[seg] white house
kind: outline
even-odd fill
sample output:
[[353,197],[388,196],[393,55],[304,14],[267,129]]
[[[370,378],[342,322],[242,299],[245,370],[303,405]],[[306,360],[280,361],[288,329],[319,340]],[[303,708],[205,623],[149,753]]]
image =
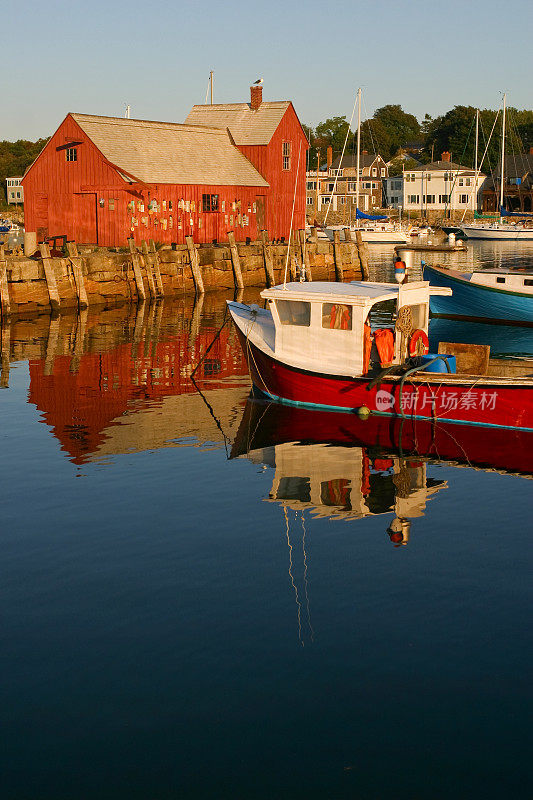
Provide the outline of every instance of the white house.
[[24,192],[21,183],[22,177],[6,178],[6,188],[7,204],[20,204],[24,202]]
[[440,161],[435,161],[404,172],[403,189],[403,207],[405,211],[416,211],[424,214],[430,211],[444,211],[445,209],[453,211],[476,210],[481,206],[481,188],[486,179],[486,175],[480,174],[476,177],[475,171],[451,161],[450,153],[443,152]]

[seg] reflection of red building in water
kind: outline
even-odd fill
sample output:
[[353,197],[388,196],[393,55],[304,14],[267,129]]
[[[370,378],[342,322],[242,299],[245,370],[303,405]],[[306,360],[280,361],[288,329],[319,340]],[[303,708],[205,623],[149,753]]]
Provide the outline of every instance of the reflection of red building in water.
[[[162,408],[165,398],[197,393],[196,389],[189,376],[213,340],[217,329],[210,329],[199,331],[192,341],[189,329],[154,342],[149,331],[139,343],[126,342],[106,351],[84,354],[77,365],[76,371],[72,371],[72,356],[60,356],[55,359],[52,374],[45,374],[45,360],[33,360],[29,362],[30,378],[29,400],[43,413],[43,420],[52,427],[54,434],[75,463],[82,463],[98,450],[108,435],[105,430],[121,422],[124,415],[141,412],[154,406]],[[215,342],[195,376],[203,389],[212,390],[224,386],[223,379],[233,376],[247,376],[247,368],[233,332],[226,327]]]

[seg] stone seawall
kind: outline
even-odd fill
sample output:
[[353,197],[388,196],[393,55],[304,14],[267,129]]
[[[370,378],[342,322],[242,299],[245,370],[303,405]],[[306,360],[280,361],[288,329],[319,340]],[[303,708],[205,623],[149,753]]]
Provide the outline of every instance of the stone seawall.
[[[283,282],[288,244],[275,244],[259,241],[248,244],[181,245],[156,251],[153,245],[140,251],[132,246],[131,252],[114,252],[100,249],[79,251],[69,243],[69,257],[62,256],[44,246],[31,258],[8,253],[0,246],[0,297],[3,315],[55,311],[62,309],[91,306],[111,307],[138,300],[177,296],[216,290],[249,287],[262,287]],[[291,244],[288,265],[288,280],[299,280],[303,270],[308,280],[353,280],[362,278],[359,250],[356,242],[331,242],[323,240],[305,242],[303,238]]]

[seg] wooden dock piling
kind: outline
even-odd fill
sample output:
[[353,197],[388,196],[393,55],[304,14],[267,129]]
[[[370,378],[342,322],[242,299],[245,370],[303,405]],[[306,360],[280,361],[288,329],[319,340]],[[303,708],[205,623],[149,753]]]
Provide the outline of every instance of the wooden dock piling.
[[265,230],[261,230],[261,238],[263,254],[264,267],[265,269],[266,283],[267,289],[275,285],[275,280],[273,266],[272,254],[269,248],[268,232]]
[[238,289],[243,289],[244,285],[241,268],[240,259],[235,240],[235,236],[233,231],[228,231],[228,238],[235,281],[235,287]]
[[151,257],[152,267],[155,279],[158,297],[164,298],[164,290],[160,268],[160,258],[156,248],[154,240],[150,238],[149,245],[149,250]]
[[9,316],[11,311],[9,293],[9,289],[7,279],[7,262],[4,245],[0,245],[0,310],[2,319],[3,319]]
[[140,257],[134,242],[133,238],[129,238],[128,241],[129,249],[132,256],[132,264],[138,299],[144,301],[146,300],[146,293],[143,281],[141,268]]
[[157,295],[156,285],[152,267],[152,259],[148,249],[148,246],[145,240],[142,240],[141,245],[142,254],[148,285],[148,291],[151,298],[155,299]]
[[78,306],[80,310],[88,308],[88,299],[84,282],[81,261],[81,259],[78,254],[76,242],[67,242],[66,245],[68,255],[71,266],[75,284],[78,301]]
[[342,282],[343,278],[343,266],[340,243],[340,230],[334,230],[334,256],[335,272],[336,280]]
[[191,236],[186,236],[186,242],[189,254],[190,264],[195,286],[195,290],[197,294],[204,294],[204,287],[203,278],[200,267],[199,260],[198,251]]
[[367,252],[366,243],[363,241],[361,231],[357,230],[356,235],[357,246],[361,268],[363,280],[367,281],[369,279],[369,275],[368,256]]
[[53,262],[51,258],[49,245],[43,242],[40,246],[40,250],[47,286],[49,298],[50,306],[53,312],[57,313],[60,309],[60,300],[57,285]]

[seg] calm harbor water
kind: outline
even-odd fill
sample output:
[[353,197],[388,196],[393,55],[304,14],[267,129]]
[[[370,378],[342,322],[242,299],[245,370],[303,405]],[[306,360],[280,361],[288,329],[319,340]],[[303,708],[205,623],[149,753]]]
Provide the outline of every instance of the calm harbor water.
[[[14,320],[2,328],[0,412],[1,477],[4,490],[0,587],[2,615],[0,736],[2,796],[15,800],[65,800],[73,798],[355,798],[359,800],[530,797],[531,637],[529,633],[532,483],[518,451],[505,460],[494,443],[492,467],[465,456],[434,450],[427,457],[376,446],[370,427],[354,438],[332,416],[328,438],[317,440],[316,420],[251,403],[246,366],[232,328],[226,324],[212,348],[204,354],[225,321],[225,297],[209,294],[196,305],[191,297],[149,307]],[[475,245],[470,252],[441,258],[532,268],[533,243],[529,246]],[[533,355],[532,330],[494,328],[490,345],[500,353]],[[481,335],[474,325],[453,327],[454,339],[473,342]],[[376,266],[388,266],[392,248],[371,251]]]

